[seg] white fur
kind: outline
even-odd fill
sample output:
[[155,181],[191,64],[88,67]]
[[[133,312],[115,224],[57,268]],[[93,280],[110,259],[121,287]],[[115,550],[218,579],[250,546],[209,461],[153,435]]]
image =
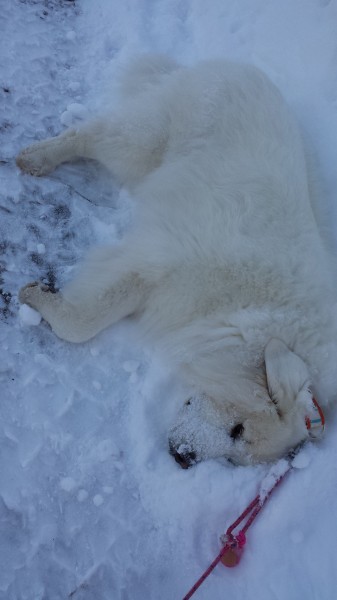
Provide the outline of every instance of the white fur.
[[[183,68],[164,57],[144,57],[131,66],[121,85],[122,104],[118,112],[106,114],[79,129],[71,129],[56,138],[37,143],[23,151],[16,160],[21,168],[35,175],[44,175],[62,162],[82,157],[97,159],[110,169],[119,182],[128,187],[139,201],[134,223],[120,246],[92,251],[77,278],[60,293],[54,295],[40,285],[28,285],[20,292],[20,300],[39,310],[60,338],[81,343],[125,316],[135,314],[145,335],[155,342],[181,373],[192,390],[192,399],[186,404],[170,434],[170,447],[185,467],[194,460],[223,455],[238,463],[275,459],[307,437],[304,418],[310,403],[309,384],[323,404],[334,399],[331,357],[336,351],[335,284],[334,265],[316,224],[312,202],[319,201],[309,183],[305,156],[299,130],[277,88],[255,67],[220,61],[204,62],[193,68]],[[233,427],[239,423],[245,427],[237,436]]]

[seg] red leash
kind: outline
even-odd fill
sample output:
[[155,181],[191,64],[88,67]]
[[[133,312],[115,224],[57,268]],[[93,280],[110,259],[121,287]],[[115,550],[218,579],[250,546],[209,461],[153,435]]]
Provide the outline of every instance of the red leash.
[[[248,529],[252,524],[271,494],[284,478],[287,473],[293,468],[290,462],[287,469],[277,480],[273,486],[263,498],[258,494],[241,515],[228,528],[225,535],[221,537],[224,545],[217,556],[198,580],[184,597],[183,600],[189,600],[205,580],[212,572],[220,561],[227,567],[234,567],[239,563],[244,546],[246,542],[246,533]],[[246,517],[249,517],[244,525],[237,534],[233,534],[234,529],[238,527]]]
[[[225,535],[221,537],[221,541],[224,545],[217,556],[198,580],[184,597],[183,600],[189,600],[212,572],[219,562],[228,567],[234,567],[239,563],[246,540],[246,532],[252,524],[266,502],[277,487],[287,474],[292,468],[292,462],[289,462],[285,470],[276,479],[272,487],[263,495],[259,494],[254,499],[238,518],[228,528]],[[313,398],[314,418],[306,417],[306,424],[310,437],[314,438],[323,433],[325,425],[325,418],[322,410],[315,398]],[[237,534],[232,533],[247,517],[247,521]],[[314,430],[318,428],[320,430],[317,435]]]

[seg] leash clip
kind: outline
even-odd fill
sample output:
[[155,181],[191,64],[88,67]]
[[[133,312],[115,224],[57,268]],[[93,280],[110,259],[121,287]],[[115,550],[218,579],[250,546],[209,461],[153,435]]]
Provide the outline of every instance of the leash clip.
[[235,567],[240,561],[246,541],[246,537],[244,531],[240,531],[237,535],[229,534],[222,535],[220,539],[224,546],[221,558],[221,561],[223,565],[229,568]]

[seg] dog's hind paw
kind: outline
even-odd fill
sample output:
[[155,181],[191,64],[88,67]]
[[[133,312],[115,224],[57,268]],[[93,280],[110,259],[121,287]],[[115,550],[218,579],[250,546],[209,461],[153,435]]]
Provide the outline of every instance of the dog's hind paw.
[[55,164],[50,160],[48,142],[39,142],[30,146],[29,146],[21,151],[16,158],[16,164],[22,171],[38,177],[45,175],[54,170]]

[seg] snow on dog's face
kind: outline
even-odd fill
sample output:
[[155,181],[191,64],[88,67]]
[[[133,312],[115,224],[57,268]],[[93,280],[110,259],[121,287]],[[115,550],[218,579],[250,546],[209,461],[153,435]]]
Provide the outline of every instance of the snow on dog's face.
[[[251,389],[251,402],[234,402],[230,397],[230,390],[227,386],[225,400],[220,402],[205,394],[196,395],[187,400],[180,412],[176,423],[171,430],[169,436],[170,451],[180,465],[184,468],[205,459],[223,457],[238,465],[245,465],[276,460],[284,455],[308,437],[305,419],[312,402],[312,398],[309,388],[309,375],[306,365],[297,355],[290,351],[283,342],[273,339],[268,344],[265,350],[265,365],[266,381],[265,385],[248,382]],[[241,388],[247,390],[247,380]]]

